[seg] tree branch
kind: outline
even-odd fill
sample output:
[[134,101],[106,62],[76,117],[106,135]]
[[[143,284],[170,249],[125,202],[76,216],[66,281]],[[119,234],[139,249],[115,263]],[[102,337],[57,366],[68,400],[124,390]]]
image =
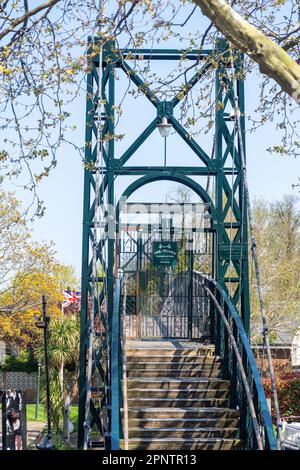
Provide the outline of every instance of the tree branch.
[[260,72],[275,80],[282,88],[289,95],[297,100],[300,94],[300,66],[289,56],[285,50],[274,42],[254,26],[249,23],[233,10],[225,0],[193,0],[200,8],[203,14],[213,22],[215,26],[233,45],[247,54],[259,65]]
[[0,34],[0,40],[2,39],[8,34],[14,31],[15,28],[21,24],[27,22],[29,18],[46,9],[53,6],[59,2],[61,0],[49,0],[44,3],[31,10],[27,11],[22,15],[18,18],[14,19],[11,21],[11,25],[7,28],[1,33]]

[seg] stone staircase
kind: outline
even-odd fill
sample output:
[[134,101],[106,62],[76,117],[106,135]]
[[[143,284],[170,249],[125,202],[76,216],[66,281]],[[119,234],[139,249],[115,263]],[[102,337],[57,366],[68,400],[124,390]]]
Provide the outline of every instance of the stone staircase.
[[128,341],[126,350],[127,366],[129,449],[169,450],[192,449],[206,450],[217,449],[225,450],[242,448],[242,442],[237,438],[239,411],[228,408],[228,398],[230,383],[221,378],[221,360],[214,355],[214,346],[182,341]]

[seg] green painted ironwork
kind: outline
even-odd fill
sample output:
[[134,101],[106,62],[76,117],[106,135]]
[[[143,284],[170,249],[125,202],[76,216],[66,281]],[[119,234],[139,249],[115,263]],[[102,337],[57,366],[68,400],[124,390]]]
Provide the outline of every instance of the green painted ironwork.
[[121,425],[120,424],[120,407],[121,403],[120,388],[121,379],[120,368],[120,362],[121,348],[120,344],[121,330],[120,322],[121,316],[121,289],[122,281],[120,277],[116,281],[114,298],[113,315],[112,321],[111,350],[111,410],[112,408],[111,417],[111,450],[119,450],[120,446],[119,442],[120,438]]
[[[103,179],[100,189],[100,202],[111,206],[115,205],[115,180],[125,175],[139,176],[123,193],[127,197],[143,185],[160,180],[171,180],[188,186],[210,207],[211,225],[215,240],[214,255],[216,280],[225,291],[229,290],[233,303],[241,315],[245,330],[248,335],[250,318],[248,274],[247,214],[239,145],[235,145],[236,128],[232,128],[231,114],[234,104],[233,83],[226,71],[230,66],[226,42],[219,39],[215,49],[195,50],[186,53],[188,59],[197,61],[202,65],[184,87],[184,91],[167,101],[159,99],[129,64],[131,59],[148,60],[179,60],[185,51],[173,49],[118,50],[113,41],[103,45],[103,53],[101,93],[104,111],[102,118],[102,137],[106,144],[103,149]],[[96,126],[99,81],[98,77],[99,57],[93,49],[93,42],[90,38],[88,48],[89,68],[87,80],[85,154],[82,256],[82,297],[80,351],[78,444],[83,445],[85,410],[87,341],[89,330],[88,298],[91,291],[91,249],[95,204],[95,172],[93,168],[96,158],[97,124]],[[106,304],[97,312],[101,328],[101,339],[99,349],[94,356],[93,372],[99,383],[95,388],[90,407],[90,413],[93,418],[91,423],[98,431],[101,441],[108,449],[111,445],[111,418],[112,371],[111,366],[112,325],[114,302],[114,268],[116,240],[118,233],[119,203],[116,207],[116,228],[112,219],[115,214],[109,214],[102,220],[107,229],[97,249],[98,261],[102,268],[98,279],[103,288],[96,305]],[[156,116],[118,159],[115,155],[114,140],[115,73],[116,69],[124,72],[156,109]],[[215,72],[216,92],[215,151],[212,159],[174,116],[174,110],[186,95],[203,77],[208,70],[214,70],[217,62],[218,66]],[[155,130],[165,116],[173,128],[198,158],[199,163],[193,167],[175,166],[129,166],[131,157]],[[237,88],[243,136],[243,144],[245,148],[244,87],[242,77],[242,55],[236,62],[236,72],[239,77]],[[209,176],[215,179],[215,196],[213,200],[202,186],[192,178],[198,175]]]
[[[225,317],[233,334],[234,339],[239,349],[254,404],[256,416],[261,429],[260,433],[264,441],[264,449],[277,450],[277,444],[269,409],[259,373],[249,340],[239,314],[236,308],[226,292],[218,282],[205,276],[200,273],[195,272],[194,277],[196,281],[201,283],[206,291],[211,294],[222,308]],[[216,353],[222,357],[223,361],[223,378],[230,380],[231,384],[230,391],[230,406],[235,409],[238,405],[241,414],[239,426],[240,430],[240,436],[244,441],[246,445],[246,449],[256,449],[257,445],[253,425],[250,414],[249,405],[245,396],[244,384],[242,382],[238,362],[232,346],[232,342],[230,336],[214,300],[210,300],[210,307],[211,341],[216,344]]]

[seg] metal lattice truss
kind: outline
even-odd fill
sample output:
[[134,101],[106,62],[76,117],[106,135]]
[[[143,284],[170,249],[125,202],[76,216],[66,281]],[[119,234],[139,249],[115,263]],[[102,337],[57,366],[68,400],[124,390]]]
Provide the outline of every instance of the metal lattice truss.
[[[103,441],[110,436],[110,338],[114,285],[114,266],[116,255],[115,228],[109,208],[115,204],[115,179],[124,176],[136,176],[136,180],[128,186],[122,196],[127,197],[145,184],[160,180],[171,180],[188,186],[210,207],[211,227],[215,234],[214,256],[216,280],[230,291],[234,304],[238,307],[247,332],[249,328],[248,261],[246,203],[243,188],[241,161],[236,129],[232,117],[234,103],[233,80],[230,76],[227,44],[221,39],[215,49],[193,50],[186,53],[186,59],[197,61],[201,66],[185,86],[183,91],[169,100],[160,100],[128,63],[132,60],[180,60],[183,51],[172,49],[117,50],[113,41],[103,46],[102,78],[101,89],[102,103],[101,124],[103,141],[100,195],[100,205],[104,205],[99,230],[99,241],[97,252],[99,294],[97,300],[100,326],[96,335],[93,369],[95,384],[90,405],[91,425],[96,427]],[[99,56],[96,43],[90,39],[88,53],[90,66],[87,79],[84,194],[83,225],[81,337],[80,352],[79,405],[79,446],[83,443],[86,388],[86,358],[88,353],[89,313],[89,298],[91,287],[93,230],[95,211],[95,165],[97,150],[99,76]],[[174,111],[181,101],[210,69],[215,69],[216,99],[215,144],[214,156],[210,157],[174,116]],[[156,109],[156,116],[119,158],[115,157],[114,137],[116,69],[120,69]],[[198,158],[199,164],[195,166],[130,166],[130,159],[153,132],[164,117]],[[245,145],[244,88],[243,79],[238,79],[237,84],[240,118]],[[192,178],[199,176],[209,176],[215,180],[215,193],[212,199],[202,186]],[[239,77],[243,69],[241,55],[235,69]],[[115,208],[118,221],[119,206]]]

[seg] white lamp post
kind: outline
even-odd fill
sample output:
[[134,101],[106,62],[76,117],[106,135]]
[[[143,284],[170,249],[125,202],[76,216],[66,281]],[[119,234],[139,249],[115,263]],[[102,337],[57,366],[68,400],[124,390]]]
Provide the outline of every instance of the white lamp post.
[[158,123],[158,128],[161,136],[163,137],[165,142],[164,143],[164,166],[166,166],[166,139],[169,135],[171,131],[172,126],[168,122],[167,118],[165,117],[163,117],[160,123],[159,125]]

